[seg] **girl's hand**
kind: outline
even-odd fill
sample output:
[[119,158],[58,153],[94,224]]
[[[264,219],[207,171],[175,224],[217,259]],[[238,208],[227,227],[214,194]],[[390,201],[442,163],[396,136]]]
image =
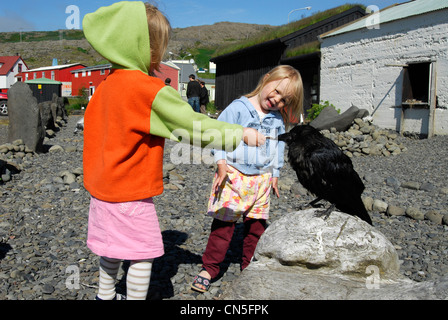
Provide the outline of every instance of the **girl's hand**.
[[234,171],[228,166],[227,165],[225,160],[220,160],[217,162],[218,168],[217,177],[214,182],[212,188],[215,192],[217,192],[219,187],[227,177],[227,173],[231,173]]
[[264,145],[266,142],[266,137],[262,134],[256,130],[252,128],[243,128],[243,141],[249,146],[254,146],[258,147]]
[[277,198],[281,197],[279,196],[278,181],[278,177],[274,177],[273,179],[272,177],[272,189],[274,193],[277,197]]

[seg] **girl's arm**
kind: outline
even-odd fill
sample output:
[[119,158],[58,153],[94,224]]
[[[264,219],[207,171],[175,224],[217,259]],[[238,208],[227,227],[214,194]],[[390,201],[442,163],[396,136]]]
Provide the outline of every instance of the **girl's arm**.
[[211,189],[217,192],[219,187],[227,177],[227,173],[232,173],[233,171],[227,164],[225,160],[218,160],[217,165],[218,169],[217,170],[217,177],[214,181]]
[[277,177],[273,177],[272,180],[272,189],[274,193],[278,198],[280,197],[279,193],[278,184],[278,180],[279,178]]
[[231,151],[235,149],[242,140],[249,145],[254,146],[264,145],[265,141],[265,136],[261,134],[256,130],[248,128],[243,128],[242,126],[212,119],[205,115],[194,111],[189,104],[182,99],[177,91],[168,86],[161,89],[158,93],[152,104],[151,114],[150,133],[159,136],[170,139],[175,141],[188,143],[203,147],[207,147]]

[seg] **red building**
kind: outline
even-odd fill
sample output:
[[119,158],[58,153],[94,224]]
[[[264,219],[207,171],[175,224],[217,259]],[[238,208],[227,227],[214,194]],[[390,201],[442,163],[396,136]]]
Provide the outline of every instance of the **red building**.
[[[111,64],[106,64],[89,67],[80,68],[70,71],[71,92],[71,96],[77,96],[81,95],[82,90],[88,90],[88,95],[92,96],[95,91],[103,80],[105,80],[111,71]],[[179,87],[179,68],[175,65],[169,62],[162,62],[160,65],[160,72],[156,72],[154,75],[164,81],[169,77],[171,80],[171,86],[177,91]]]
[[168,78],[171,79],[171,85],[174,89],[178,91],[179,87],[179,74],[180,68],[175,65],[174,63],[168,62],[162,62],[160,65],[160,72],[155,72],[156,77],[164,81]]
[[[90,97],[93,94],[103,80],[110,74],[111,70],[111,64],[105,64],[96,66],[88,67],[71,71],[72,92],[72,96],[79,96],[81,91],[87,89]],[[160,72],[156,72],[155,75],[163,81],[167,78],[171,78],[171,85],[174,89],[178,90],[179,84],[179,68],[173,64],[162,62],[160,65]]]
[[111,64],[106,64],[104,65],[100,65],[89,67],[84,68],[71,71],[72,92],[72,96],[77,96],[81,95],[82,90],[89,90],[89,96],[93,95],[96,89],[100,84],[110,74],[111,70]]
[[74,70],[81,69],[86,67],[85,65],[78,63],[74,63],[76,64],[58,65],[52,66],[39,68],[26,71],[23,72],[23,81],[26,81],[43,78],[62,82],[62,96],[72,96],[72,76],[71,72]]

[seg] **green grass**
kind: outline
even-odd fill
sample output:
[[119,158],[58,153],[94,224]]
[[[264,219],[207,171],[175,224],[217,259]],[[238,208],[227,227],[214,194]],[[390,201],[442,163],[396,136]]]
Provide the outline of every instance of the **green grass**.
[[22,40],[22,42],[43,41],[57,41],[62,39],[71,40],[80,40],[84,38],[84,34],[82,30],[60,30],[56,31],[45,31],[21,32],[12,32],[0,33],[0,43],[4,43],[19,42]]
[[294,57],[298,56],[312,53],[321,51],[320,50],[320,45],[319,41],[312,41],[314,42],[307,43],[303,45],[290,49],[289,48],[286,52],[286,57],[291,58],[289,57]]
[[268,32],[266,32],[256,37],[238,43],[230,46],[223,46],[217,49],[213,56],[214,57],[226,54],[249,47],[265,42],[283,37],[287,35],[305,28],[309,26],[343,12],[352,8],[358,6],[365,8],[365,6],[360,4],[346,4],[338,7],[321,12],[318,12],[309,17],[283,25]]

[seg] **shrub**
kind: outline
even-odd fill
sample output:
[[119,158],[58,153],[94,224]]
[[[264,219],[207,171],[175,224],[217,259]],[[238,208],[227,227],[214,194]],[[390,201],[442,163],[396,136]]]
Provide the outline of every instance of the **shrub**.
[[320,113],[324,108],[328,107],[332,107],[339,113],[340,113],[340,109],[336,109],[336,107],[332,104],[329,103],[329,101],[325,101],[324,103],[322,100],[320,104],[313,104],[312,107],[306,112],[308,113],[306,119],[310,121],[314,120]]

